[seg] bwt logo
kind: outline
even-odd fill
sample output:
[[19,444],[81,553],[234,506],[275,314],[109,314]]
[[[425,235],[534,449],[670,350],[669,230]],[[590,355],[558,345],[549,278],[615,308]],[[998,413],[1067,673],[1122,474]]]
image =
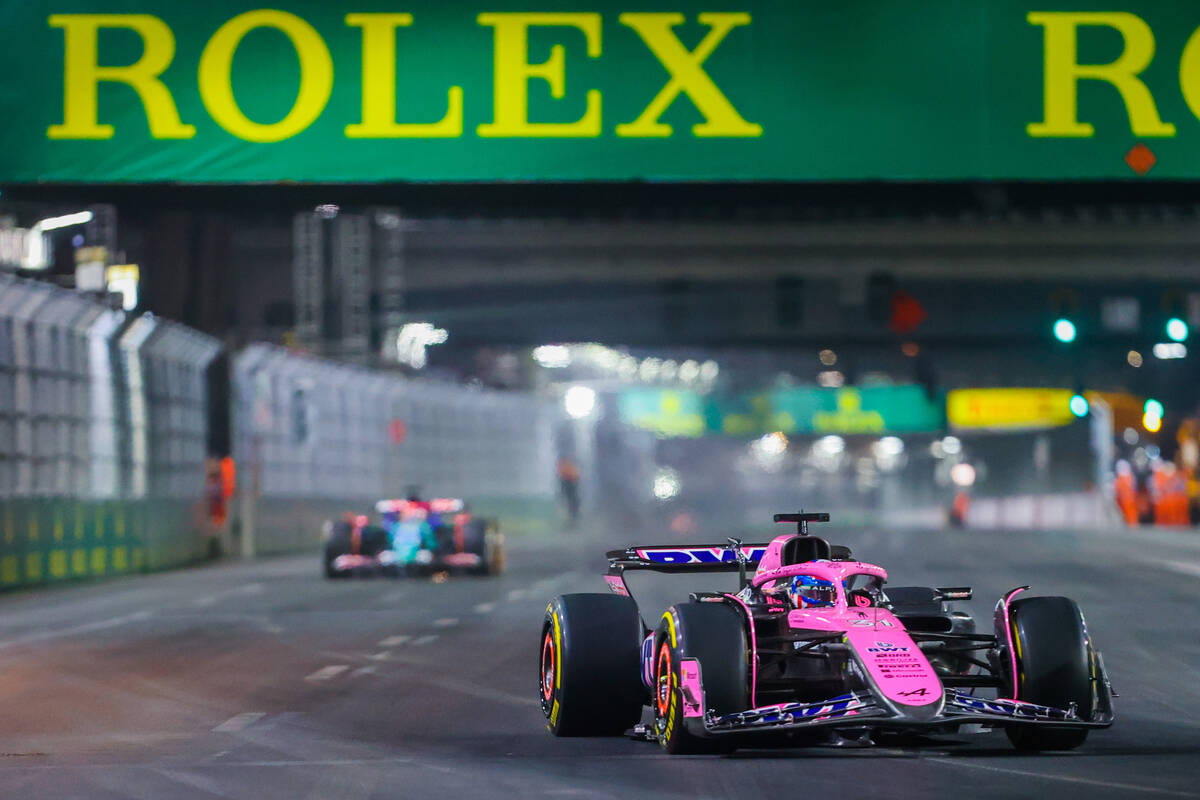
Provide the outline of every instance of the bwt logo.
[[877,641],[875,647],[868,648],[868,652],[881,652],[886,653],[908,651],[908,647],[896,645],[888,642]]
[[[662,564],[697,564],[732,563],[736,560],[733,552],[726,548],[715,548],[657,549],[641,549],[637,551],[639,556],[651,562]],[[760,561],[765,553],[766,547],[748,548],[743,547],[742,552],[750,562]]]

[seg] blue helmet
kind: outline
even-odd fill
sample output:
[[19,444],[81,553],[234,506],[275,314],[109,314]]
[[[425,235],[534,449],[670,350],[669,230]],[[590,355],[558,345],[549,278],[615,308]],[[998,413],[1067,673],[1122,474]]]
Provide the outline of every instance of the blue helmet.
[[833,583],[827,580],[806,575],[800,575],[792,578],[788,593],[794,607],[799,609],[817,607],[831,607],[835,605],[837,594],[836,588]]

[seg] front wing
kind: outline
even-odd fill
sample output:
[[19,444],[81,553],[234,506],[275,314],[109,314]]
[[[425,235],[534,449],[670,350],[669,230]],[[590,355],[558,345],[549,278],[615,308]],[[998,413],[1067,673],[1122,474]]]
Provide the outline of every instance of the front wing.
[[389,556],[391,551],[386,551],[378,556],[369,556],[350,554],[339,555],[332,561],[331,568],[335,573],[364,577],[379,575],[395,576],[404,575],[426,575],[438,572],[464,572],[476,570],[481,566],[482,560],[478,555],[471,553],[452,553],[435,557],[430,561],[422,563],[414,562],[406,563]]
[[1059,709],[1015,700],[978,698],[954,689],[947,689],[941,702],[933,705],[913,708],[913,713],[880,702],[869,693],[855,692],[817,703],[791,703],[768,706],[725,715],[709,714],[688,719],[687,723],[695,734],[704,736],[789,731],[820,728],[888,728],[896,730],[926,730],[951,729],[963,724],[1003,725],[1025,724],[1070,728],[1106,728],[1112,724],[1111,704],[1106,696],[1101,698],[1101,710],[1094,718],[1086,720],[1077,716],[1073,709]]

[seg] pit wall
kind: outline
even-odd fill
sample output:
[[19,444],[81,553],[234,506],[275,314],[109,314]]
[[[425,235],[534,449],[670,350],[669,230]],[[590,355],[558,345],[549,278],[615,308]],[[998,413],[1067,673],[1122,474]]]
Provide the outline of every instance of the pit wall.
[[207,438],[206,370],[220,348],[212,338],[150,315],[130,316],[80,294],[43,283],[0,275],[0,589],[171,567],[195,561],[208,551],[208,537],[201,506]]

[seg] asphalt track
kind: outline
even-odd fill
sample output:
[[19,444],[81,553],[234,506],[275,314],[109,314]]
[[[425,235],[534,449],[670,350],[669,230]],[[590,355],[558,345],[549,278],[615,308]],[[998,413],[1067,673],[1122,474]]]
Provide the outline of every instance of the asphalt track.
[[853,544],[857,555],[889,567],[893,583],[974,584],[977,599],[972,606],[986,626],[996,596],[1022,582],[1043,593],[1072,595],[1081,603],[1119,693],[1116,724],[1073,753],[1031,756],[1014,753],[1002,734],[965,735],[912,746],[846,750],[827,748],[742,751],[730,757],[669,757],[652,744],[621,739],[555,739],[546,731],[535,698],[537,632],[547,598],[564,591],[601,591],[602,549],[640,537],[591,533],[510,536],[510,572],[497,580],[325,582],[312,556],[232,564],[0,597],[0,798],[261,798],[656,797],[660,798],[807,797],[1200,797],[1200,534],[1170,534],[863,532],[844,530],[829,538]]

